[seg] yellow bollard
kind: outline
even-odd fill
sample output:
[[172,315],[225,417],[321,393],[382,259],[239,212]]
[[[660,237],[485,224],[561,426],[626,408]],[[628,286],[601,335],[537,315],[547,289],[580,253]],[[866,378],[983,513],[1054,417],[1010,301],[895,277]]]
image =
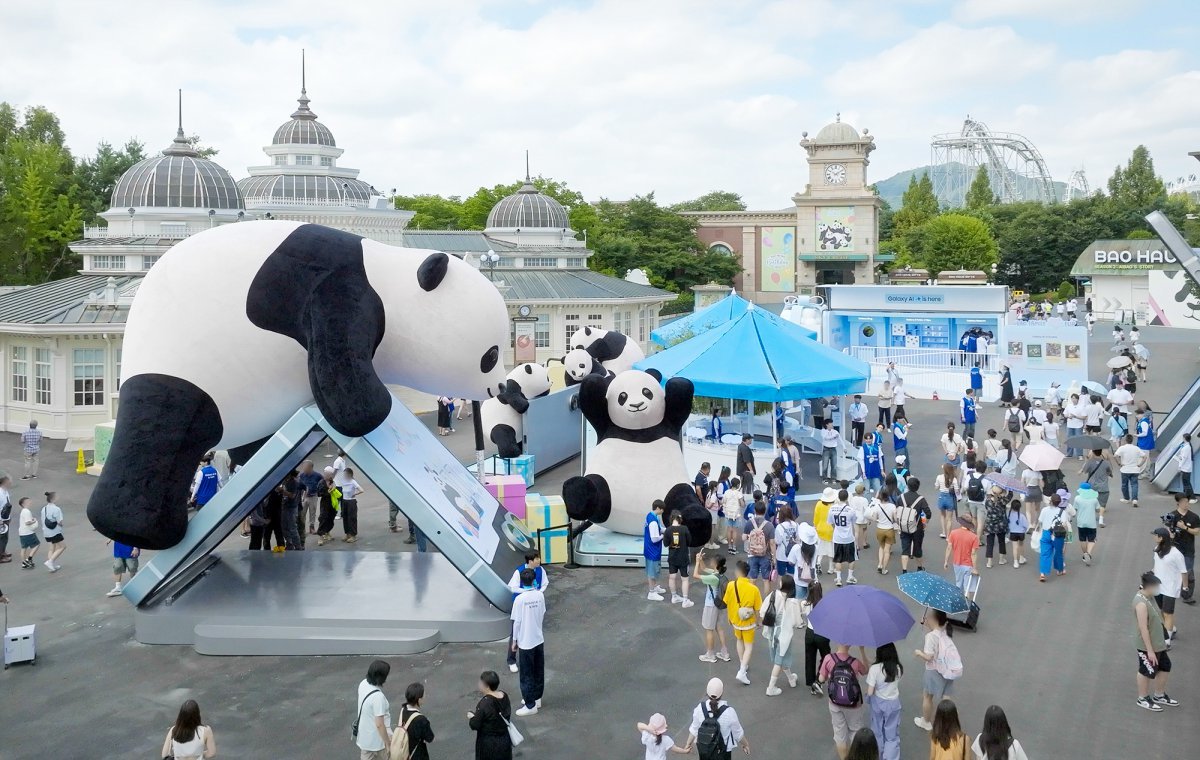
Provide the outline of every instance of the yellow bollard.
[[77,453],[77,465],[76,474],[86,474],[86,464],[83,450],[79,449]]

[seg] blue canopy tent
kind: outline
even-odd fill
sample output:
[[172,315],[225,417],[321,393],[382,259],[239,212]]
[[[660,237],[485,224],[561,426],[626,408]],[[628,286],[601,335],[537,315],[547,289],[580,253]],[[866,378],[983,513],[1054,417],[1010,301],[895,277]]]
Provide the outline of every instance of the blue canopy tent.
[[864,392],[870,373],[868,364],[796,333],[799,328],[745,301],[741,314],[696,336],[638,362],[635,367],[642,370],[655,369],[666,379],[678,376],[692,380],[697,395],[775,403],[824,396],[835,396]]
[[737,318],[752,308],[762,313],[768,319],[776,322],[794,334],[812,339],[817,337],[815,332],[758,307],[731,291],[728,296],[701,310],[674,320],[651,332],[651,340],[658,345],[666,347],[671,346],[681,340],[704,333],[711,329]]

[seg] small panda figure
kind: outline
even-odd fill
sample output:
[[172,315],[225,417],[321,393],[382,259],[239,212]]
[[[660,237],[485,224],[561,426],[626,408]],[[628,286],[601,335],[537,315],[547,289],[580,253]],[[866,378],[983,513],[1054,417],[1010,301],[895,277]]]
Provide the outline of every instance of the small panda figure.
[[586,326],[574,332],[567,346],[574,349],[583,348],[602,364],[605,369],[616,374],[632,369],[635,363],[645,358],[645,354],[637,342],[616,331],[607,331],[597,327]]
[[495,397],[485,401],[480,405],[481,422],[485,435],[497,448],[498,455],[503,458],[520,457],[524,452],[523,416],[529,405],[527,400],[544,396],[549,393],[551,382],[546,367],[534,362],[516,366],[506,377],[506,389]]
[[569,351],[563,359],[564,371],[564,382],[567,387],[573,386],[582,382],[585,377],[591,374],[610,374],[599,361],[583,348],[574,348]]
[[613,376],[594,374],[586,376],[581,385],[578,404],[597,434],[597,444],[588,457],[585,475],[566,480],[562,493],[570,518],[603,524],[616,532],[640,536],[646,513],[655,499],[664,499],[667,513],[681,511],[694,548],[706,544],[711,537],[712,520],[690,483],[681,448],[681,430],[691,411],[694,385],[686,378],[671,378],[664,389],[659,372],[630,370]]

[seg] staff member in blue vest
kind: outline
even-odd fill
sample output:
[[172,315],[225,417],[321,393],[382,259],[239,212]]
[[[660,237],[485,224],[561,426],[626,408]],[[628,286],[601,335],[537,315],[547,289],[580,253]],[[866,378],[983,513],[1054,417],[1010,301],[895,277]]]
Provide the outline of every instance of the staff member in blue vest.
[[977,409],[975,392],[975,388],[967,388],[963,397],[960,402],[960,420],[963,425],[963,434],[965,438],[974,438],[975,434],[975,427],[977,419]]
[[647,600],[654,601],[663,601],[665,589],[658,584],[665,528],[662,521],[662,515],[665,509],[664,500],[658,499],[653,502],[651,509],[646,516],[643,535],[643,554],[647,579]]
[[[536,551],[529,551],[524,554],[525,563],[516,568],[509,582],[509,587],[512,592],[514,601],[522,593],[528,589],[523,586],[521,580],[522,572],[527,569],[534,570],[534,583],[533,588],[544,592],[549,586],[548,576],[541,564],[540,554]],[[507,658],[507,663],[511,672],[517,672],[517,653],[513,646],[512,634],[510,629],[510,637]]]
[[859,452],[859,461],[862,474],[867,483],[868,492],[874,494],[879,492],[883,485],[883,473],[884,465],[880,445],[873,433],[868,433],[865,438]]
[[976,360],[970,371],[970,382],[971,388],[975,391],[975,395],[977,399],[981,398],[983,389],[983,381],[982,372],[980,366],[980,361]]
[[1137,443],[1138,448],[1148,453],[1153,451],[1156,444],[1154,426],[1152,418],[1152,413],[1148,406],[1143,402],[1139,402],[1138,417],[1136,429]]
[[716,441],[720,442],[723,432],[723,426],[721,418],[722,410],[714,406],[712,409],[711,419],[709,424],[708,437]]
[[905,417],[899,416],[894,419],[892,428],[894,455],[898,456],[907,453],[909,424]]

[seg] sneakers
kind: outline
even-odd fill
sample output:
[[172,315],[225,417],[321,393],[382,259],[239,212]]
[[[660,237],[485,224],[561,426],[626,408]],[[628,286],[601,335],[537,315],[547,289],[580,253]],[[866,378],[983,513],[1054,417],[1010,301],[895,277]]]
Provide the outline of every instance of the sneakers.
[[31,559],[27,559],[22,561],[21,565],[22,569],[31,569],[34,567],[34,563]]
[[1025,565],[1028,561],[1029,560],[1025,557],[1021,557],[1020,564],[1021,565]]
[[318,546],[322,546],[332,540],[329,535],[321,535],[317,543]]
[[857,580],[853,575],[849,575],[847,579],[847,583],[850,585],[855,585],[857,584]]
[[666,590],[661,585],[657,585],[653,589],[653,593],[660,594],[664,594]]
[[1147,696],[1148,697],[1142,697],[1137,699],[1137,705],[1142,708],[1154,712],[1159,712],[1164,711],[1162,707],[1154,702],[1151,697]]
[[648,593],[646,598],[650,601],[663,601],[664,597],[660,594],[652,591]]
[[1132,499],[1131,506],[1134,508],[1139,508],[1138,500],[1134,499],[1133,501]]
[[1129,503],[1129,500],[1125,498],[1121,498],[1119,502],[1125,504]]
[[694,602],[690,599],[684,598],[681,602],[681,607],[685,609],[689,608],[694,606]]
[[52,573],[57,572],[60,568],[51,561],[47,560],[42,564]]
[[788,684],[790,688],[796,688],[798,681],[798,677],[796,673],[791,673],[787,675]]
[[942,533],[939,533],[939,537],[943,539],[947,538],[946,537],[946,535],[943,531]]
[[1001,565],[1005,565],[1007,564],[1007,560],[1005,557],[1001,556],[999,560],[999,564]]
[[515,716],[524,717],[535,715],[538,713],[538,706],[528,707],[523,705],[515,711]]
[[820,697],[824,696],[821,688],[818,684],[814,683],[809,686],[810,695],[811,694],[815,697]]
[[1180,702],[1170,697],[1164,693],[1162,694],[1157,694],[1152,696],[1151,699],[1154,704],[1164,706],[1179,706]]
[[835,585],[838,587],[842,587],[843,583],[840,574],[838,574],[836,578]]
[[518,671],[518,665],[515,663],[513,663],[508,665],[508,667],[511,673],[517,673]]
[[739,670],[735,678],[739,682],[745,685],[750,685],[750,681],[747,672],[744,670]]
[[767,697],[777,696],[782,694],[782,690],[777,686],[771,686],[766,689],[765,693]]
[[727,651],[723,651],[716,654],[717,659],[723,662],[730,662],[731,658]]
[[986,568],[992,568],[993,564],[992,563],[992,559],[988,558],[986,562]]
[[1014,561],[1012,565],[1014,569],[1019,569],[1023,562],[1018,561],[1014,559]]
[[920,728],[926,731],[931,731],[932,725],[930,722],[926,721],[920,716],[914,718],[914,724]]
[[346,537],[345,537],[344,541],[347,543],[354,543],[358,540],[356,535],[351,535]]
[[121,584],[116,584],[113,589],[106,593],[106,597],[116,597],[122,595],[123,591]]
[[685,598],[677,594],[673,593],[671,599],[671,604],[678,604],[684,602]]
[[698,659],[703,662],[710,663],[715,663],[718,661],[716,656],[712,654],[707,653],[698,656]]
[[1091,557],[1090,553],[1083,553],[1082,560],[1085,565],[1090,566],[1092,561],[1092,557]]
[[889,574],[889,572],[888,568],[882,568],[881,570],[881,574],[885,576]]

